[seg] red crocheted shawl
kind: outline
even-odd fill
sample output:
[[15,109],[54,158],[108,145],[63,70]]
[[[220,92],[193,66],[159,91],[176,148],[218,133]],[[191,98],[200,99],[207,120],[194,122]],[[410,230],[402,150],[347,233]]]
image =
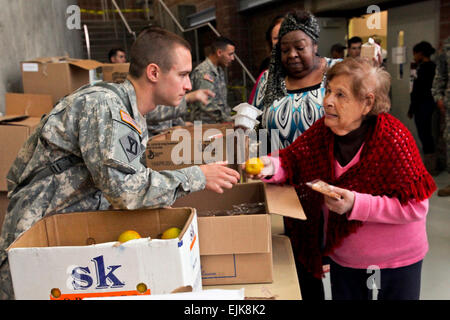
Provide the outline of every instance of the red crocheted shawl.
[[405,204],[412,199],[419,201],[429,198],[436,189],[435,182],[424,166],[414,139],[408,129],[397,119],[385,112],[377,116],[377,122],[367,135],[364,146],[360,155],[360,161],[335,180],[334,169],[334,135],[329,128],[325,126],[323,118],[319,120],[288,147],[279,151],[280,161],[288,177],[286,184],[294,185],[307,217],[305,221],[285,218],[285,227],[286,233],[291,239],[295,257],[316,277],[322,277],[322,257],[329,254],[342,243],[343,238],[356,231],[364,222],[356,221],[348,221],[347,216],[330,212],[328,220],[325,248],[321,248],[321,208],[324,202],[323,195],[309,188],[305,183],[317,179],[321,179],[333,185],[351,190],[376,196],[385,196],[398,198],[401,203]]

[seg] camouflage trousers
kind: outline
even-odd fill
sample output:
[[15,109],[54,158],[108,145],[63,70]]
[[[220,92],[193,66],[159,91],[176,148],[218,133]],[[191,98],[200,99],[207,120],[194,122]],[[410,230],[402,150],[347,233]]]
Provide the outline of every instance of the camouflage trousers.
[[10,272],[9,263],[7,258],[0,267],[0,300],[10,300],[14,299],[14,294]]

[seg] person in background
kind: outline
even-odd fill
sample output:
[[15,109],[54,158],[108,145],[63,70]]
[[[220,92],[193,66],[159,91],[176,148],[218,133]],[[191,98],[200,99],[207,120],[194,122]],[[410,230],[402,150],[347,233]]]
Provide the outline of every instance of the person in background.
[[[326,80],[325,74],[328,68],[342,60],[321,57],[317,55],[320,28],[317,20],[311,13],[306,11],[297,10],[288,13],[284,18],[279,31],[279,40],[272,52],[270,68],[265,73],[266,83],[259,79],[257,93],[254,98],[253,105],[263,111],[260,129],[268,130],[268,142],[273,138],[274,143],[269,148],[273,150],[283,149],[292,143],[325,114],[322,106]],[[305,269],[299,257],[299,253],[294,246],[294,253],[303,300],[309,300],[313,299],[324,300],[324,291],[321,279],[314,278],[312,273]],[[292,233],[293,219],[285,218],[284,223],[287,236]],[[272,129],[280,134],[272,137]]]
[[198,120],[204,123],[219,123],[231,121],[231,109],[228,105],[227,100],[227,85],[225,79],[225,68],[229,67],[235,58],[235,44],[231,40],[224,37],[217,37],[211,45],[211,51],[207,58],[195,68],[191,74],[192,90],[207,89],[214,92],[215,96],[208,104],[204,105],[199,102],[192,103],[188,105],[190,111],[189,118],[192,122]]
[[436,144],[432,132],[432,122],[433,114],[437,108],[431,92],[431,88],[435,74],[436,65],[430,58],[435,51],[431,44],[424,40],[413,47],[414,60],[417,65],[417,75],[413,83],[413,87],[410,96],[410,106],[408,112],[408,117],[414,119],[419,137],[421,142],[424,155],[424,162],[427,169],[433,175],[437,175],[439,171],[437,164]]
[[[400,121],[389,114],[390,104],[389,94],[390,76],[385,70],[362,58],[354,58],[338,63],[328,70],[326,92],[323,102],[326,114],[289,146],[275,155],[261,157],[265,167],[257,177],[268,183],[285,184],[295,186],[307,217],[305,221],[297,220],[289,231],[295,254],[309,272],[319,279],[323,276],[322,257],[327,255],[330,260],[330,281],[333,300],[371,300],[373,283],[378,287],[378,300],[417,300],[420,296],[422,262],[428,250],[426,227],[426,217],[428,210],[428,200],[436,189],[434,180],[423,165],[419,151],[411,133]],[[331,194],[325,195],[310,188],[307,184],[317,179],[327,182],[337,198]]]
[[346,48],[345,46],[339,43],[337,43],[333,45],[330,50],[330,55],[332,59],[342,59],[345,57],[344,52],[344,51]]
[[121,48],[114,48],[109,51],[108,57],[108,61],[111,63],[126,63],[126,55],[125,50],[124,50]]
[[[282,15],[278,15],[273,19],[266,32],[266,41],[268,45],[271,53],[279,39],[278,36],[281,24],[283,17]],[[250,95],[248,101],[249,104],[254,104],[254,98],[257,93],[260,86],[257,85],[260,83],[265,84],[267,81],[266,77],[268,68],[270,63],[271,55],[265,58],[261,64],[258,72],[259,76],[257,78],[254,86],[253,87]]]
[[[450,80],[449,82],[450,74],[450,36],[443,42],[443,51],[439,56],[435,78],[434,77],[432,88],[432,93],[440,114],[440,130],[443,137],[445,151],[444,149],[447,171],[450,172]],[[439,189],[438,196],[445,197],[450,196],[450,183],[446,187]]]
[[[280,29],[281,23],[283,19],[283,15],[276,15],[272,20],[266,32],[265,36],[266,42],[270,51],[271,52],[278,41],[279,40],[278,35]],[[271,55],[270,55],[264,59],[261,64],[258,70],[258,74],[260,74],[269,68],[269,66]]]
[[192,60],[189,43],[179,36],[164,29],[155,28],[142,31],[132,45],[129,76],[125,82],[117,84],[103,82],[92,85],[86,85],[61,100],[41,121],[36,129],[23,146],[7,175],[9,204],[0,235],[0,299],[14,298],[6,249],[15,239],[46,215],[113,209],[132,210],[142,208],[158,208],[172,205],[176,199],[190,193],[205,189],[223,194],[223,188],[231,188],[240,178],[239,173],[219,163],[189,167],[177,170],[155,171],[146,167],[144,157],[149,136],[144,115],[159,105],[177,106],[191,87],[189,76]]
[[348,47],[347,57],[350,57],[355,58],[360,56],[361,54],[362,40],[360,37],[356,36],[355,36],[348,40],[347,49]]
[[214,93],[210,90],[206,89],[200,89],[198,90],[189,92],[177,107],[158,105],[156,108],[145,115],[149,133],[149,137],[159,134],[173,127],[180,126],[192,126],[193,123],[184,120],[187,112],[187,103],[198,102],[202,103],[203,105],[207,105],[211,97],[214,97]]

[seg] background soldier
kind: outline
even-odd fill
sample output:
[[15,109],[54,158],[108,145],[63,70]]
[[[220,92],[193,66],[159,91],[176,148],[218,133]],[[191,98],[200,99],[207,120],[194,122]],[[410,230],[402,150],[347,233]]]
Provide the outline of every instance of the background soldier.
[[219,37],[211,44],[211,52],[206,59],[195,68],[191,75],[193,90],[204,89],[208,89],[215,93],[215,97],[207,105],[203,105],[197,102],[189,105],[191,114],[189,116],[190,121],[200,120],[205,123],[218,123],[231,121],[231,109],[227,103],[227,87],[225,79],[225,74],[223,68],[230,66],[235,57],[235,44],[229,39],[223,37]]
[[211,91],[207,89],[199,89],[199,90],[188,92],[180,105],[176,107],[159,105],[153,110],[145,115],[148,127],[149,137],[159,134],[166,130],[176,126],[189,126],[194,124],[190,122],[185,122],[184,118],[187,116],[187,103],[196,102],[202,103],[204,105],[208,104],[210,97],[214,97],[215,94]]
[[[445,145],[446,163],[447,169],[450,173],[450,83],[449,79],[450,75],[450,36],[444,41],[443,50],[438,60],[436,74],[433,82],[432,93],[437,104],[441,119],[441,124],[443,133],[443,137]],[[438,196],[450,196],[450,184],[438,191]]]
[[13,294],[6,249],[17,237],[44,216],[57,213],[112,209],[136,209],[146,207],[169,206],[179,197],[205,188],[219,193],[237,183],[240,174],[221,164],[194,166],[178,170],[157,172],[145,167],[143,159],[148,139],[147,127],[144,115],[159,105],[179,105],[187,91],[191,90],[189,74],[192,69],[190,47],[185,40],[174,34],[159,28],[152,28],[141,33],[131,48],[131,55],[129,78],[122,84],[101,83],[94,86],[85,86],[60,101],[49,114],[42,119],[40,124],[21,149],[7,176],[9,204],[0,238],[0,299],[12,298]]

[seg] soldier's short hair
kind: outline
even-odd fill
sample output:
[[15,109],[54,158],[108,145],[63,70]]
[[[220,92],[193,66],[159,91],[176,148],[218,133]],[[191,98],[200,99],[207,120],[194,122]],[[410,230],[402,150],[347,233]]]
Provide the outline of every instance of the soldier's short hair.
[[225,37],[219,36],[221,37],[217,37],[211,44],[212,53],[214,53],[219,49],[224,50],[228,44],[229,45],[236,47],[235,43],[231,40]]
[[135,78],[140,78],[147,66],[152,63],[156,64],[165,72],[169,71],[173,64],[171,53],[176,45],[182,46],[191,51],[191,45],[183,38],[167,30],[157,27],[152,26],[145,29],[140,33],[130,49],[130,62],[129,75]]

